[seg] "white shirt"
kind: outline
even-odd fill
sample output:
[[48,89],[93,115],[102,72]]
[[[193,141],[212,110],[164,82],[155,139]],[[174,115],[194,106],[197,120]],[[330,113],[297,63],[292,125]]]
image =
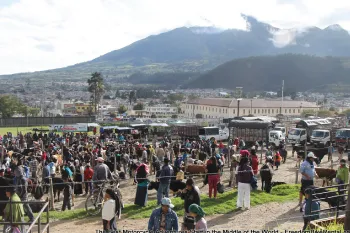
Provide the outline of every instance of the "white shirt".
[[110,199],[104,203],[102,211],[102,219],[105,220],[109,221],[113,218],[115,217],[115,200],[111,199]]

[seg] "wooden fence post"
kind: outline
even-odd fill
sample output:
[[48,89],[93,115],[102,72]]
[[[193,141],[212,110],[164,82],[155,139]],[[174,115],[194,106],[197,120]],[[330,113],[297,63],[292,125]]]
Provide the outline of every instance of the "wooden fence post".
[[50,209],[53,210],[54,210],[54,199],[53,186],[52,179],[50,176],[49,180],[50,188],[49,190],[50,194],[50,201],[51,199],[50,205]]
[[298,184],[298,179],[299,169],[296,169],[296,173],[295,184]]
[[350,184],[348,184],[348,194],[347,201],[346,212],[345,219],[344,232],[350,232]]

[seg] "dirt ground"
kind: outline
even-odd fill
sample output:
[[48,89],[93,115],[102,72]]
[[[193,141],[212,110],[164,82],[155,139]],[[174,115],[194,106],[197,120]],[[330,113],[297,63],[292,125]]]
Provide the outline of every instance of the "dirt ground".
[[[257,229],[277,229],[282,230],[287,229],[300,230],[302,226],[302,217],[296,202],[285,203],[270,203],[253,207],[247,211],[236,212],[231,214],[219,215],[210,216],[206,217],[209,229],[234,229],[238,230]],[[72,233],[81,232],[94,232],[102,227],[100,218],[92,219],[90,218],[85,220],[71,221],[62,221],[53,223],[50,232],[68,232]],[[288,157],[286,163],[281,166],[275,173],[273,177],[273,181],[285,182],[290,184],[294,184],[296,179],[296,155],[291,156],[291,151],[288,151]],[[146,229],[148,219],[130,220],[121,218],[117,223],[119,229],[129,229],[139,230]],[[136,186],[132,185],[132,179],[121,181],[121,189],[124,203],[133,203],[136,192]],[[195,181],[199,188],[202,194],[208,193],[208,186],[203,186],[202,177],[195,177]],[[85,201],[85,197],[76,197],[74,208],[84,208]],[[228,185],[229,175],[229,169],[226,163],[224,175],[221,179],[226,187]],[[330,167],[330,163],[327,156],[325,156],[320,166],[323,167]],[[153,190],[149,192],[149,200],[156,199],[156,191]],[[317,180],[315,185],[321,186],[323,181]],[[332,159],[337,161],[337,154],[334,154]],[[60,209],[61,202],[54,205]],[[300,174],[298,174],[298,183],[300,183]],[[150,176],[150,180],[154,180],[154,176]],[[258,178],[258,184],[260,188],[260,183]],[[335,170],[338,165],[334,165]]]

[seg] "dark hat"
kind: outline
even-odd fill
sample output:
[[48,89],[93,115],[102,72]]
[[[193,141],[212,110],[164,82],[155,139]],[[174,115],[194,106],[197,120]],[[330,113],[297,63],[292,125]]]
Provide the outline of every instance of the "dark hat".
[[6,192],[15,193],[15,186],[11,185],[6,188]]
[[164,162],[168,162],[170,160],[166,157],[164,157]]
[[192,178],[188,178],[190,179],[187,179],[186,184],[187,185],[193,186],[194,184],[194,182]]

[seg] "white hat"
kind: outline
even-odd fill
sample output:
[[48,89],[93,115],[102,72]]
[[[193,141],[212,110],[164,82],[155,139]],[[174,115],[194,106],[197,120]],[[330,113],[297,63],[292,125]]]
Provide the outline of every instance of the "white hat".
[[309,152],[307,156],[309,158],[315,158],[316,159],[317,158],[314,154],[313,152]]
[[174,208],[174,206],[171,202],[171,199],[167,198],[163,198],[161,201],[161,204],[164,205],[171,207],[169,208]]
[[99,162],[104,162],[104,159],[102,157],[98,157],[96,160]]

